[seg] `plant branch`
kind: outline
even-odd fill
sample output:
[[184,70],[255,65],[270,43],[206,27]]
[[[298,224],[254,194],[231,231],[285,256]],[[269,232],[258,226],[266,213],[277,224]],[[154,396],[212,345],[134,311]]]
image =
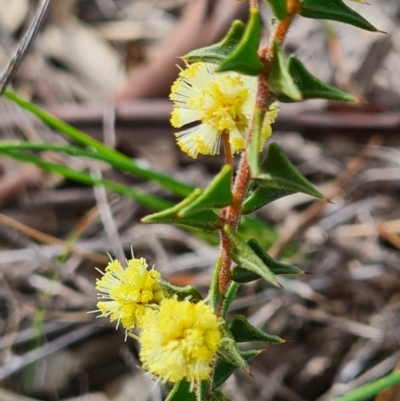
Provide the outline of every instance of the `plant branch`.
[[0,78],[0,96],[16,72],[24,59],[39,30],[40,27],[46,15],[52,0],[42,0],[39,5],[36,13],[28,29],[19,43],[17,48],[13,56],[12,56]]
[[[291,24],[295,16],[299,13],[301,4],[299,0],[287,0],[288,15],[284,20],[280,21],[274,35],[267,46],[259,51],[259,57],[263,64],[263,69],[258,79],[255,109],[261,110],[261,121],[263,121],[268,110],[271,98],[267,82],[271,69],[271,64],[273,52],[273,44],[275,40],[283,42]],[[233,200],[232,204],[223,210],[220,215],[220,219],[223,225],[228,224],[236,230],[240,222],[242,206],[250,183],[251,177],[250,168],[247,159],[246,152],[242,152],[241,158],[233,188]],[[219,278],[219,288],[224,298],[225,294],[230,282],[232,261],[230,255],[231,241],[221,229],[221,242],[220,255],[222,263]],[[246,143],[248,147],[254,132],[254,124],[253,121],[249,128]],[[250,8],[258,9],[258,0],[250,0]],[[222,309],[223,299],[222,299],[218,308],[218,315]]]

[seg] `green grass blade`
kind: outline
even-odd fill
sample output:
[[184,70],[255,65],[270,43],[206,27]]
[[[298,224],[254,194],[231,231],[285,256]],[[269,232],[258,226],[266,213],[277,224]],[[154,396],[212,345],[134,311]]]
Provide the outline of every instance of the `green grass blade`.
[[3,94],[4,97],[17,104],[24,109],[29,111],[50,127],[80,144],[95,149],[101,155],[106,158],[112,166],[123,170],[145,179],[155,181],[163,187],[183,197],[187,196],[195,189],[189,185],[180,182],[166,175],[150,170],[139,167],[131,158],[113,149],[108,147],[101,142],[46,112],[33,104],[21,98],[14,93],[6,90]]
[[[51,151],[59,153],[65,153],[72,156],[79,157],[83,157],[97,160],[107,162],[109,161],[109,157],[99,153],[92,149],[87,149],[71,145],[67,145],[42,142],[40,143],[35,143],[23,141],[0,141],[0,154],[6,154],[19,160],[29,162],[28,158],[34,158],[33,163],[41,167],[43,163],[49,163],[29,153],[25,151],[35,151],[39,152],[46,151]],[[151,207],[158,211],[166,209],[173,205],[160,198],[141,193],[138,197],[138,192],[128,188],[127,192],[121,188],[117,188],[119,184],[110,182],[104,185],[115,192],[126,195],[142,203],[140,199],[144,199],[143,205]],[[264,223],[250,219],[247,215],[246,222],[246,230],[254,230],[258,233],[261,223],[264,230]],[[93,186],[94,179],[82,171],[77,181]],[[208,242],[215,244],[215,237],[206,233],[201,234],[197,231],[193,231],[196,236],[200,236]],[[64,171],[59,173],[74,181],[73,175],[66,176]],[[50,172],[59,172],[46,169]],[[57,165],[59,170],[62,166]],[[81,177],[84,173],[84,178]]]
[[357,389],[332,401],[362,401],[367,400],[385,389],[393,386],[400,383],[400,371],[397,371],[373,382],[360,387]]
[[92,148],[84,148],[72,145],[68,145],[45,142],[12,141],[0,141],[0,151],[7,150],[25,150],[41,152],[42,151],[53,151],[59,153],[65,153],[72,156],[89,158],[106,162],[115,168],[122,171],[127,170],[127,163],[119,160],[116,160],[109,156],[98,152]]
[[72,169],[66,166],[46,161],[33,155],[21,152],[17,150],[1,150],[1,153],[12,158],[25,162],[31,163],[51,173],[59,174],[69,179],[88,185],[102,185],[106,188],[122,195],[127,196],[136,200],[142,204],[156,210],[162,210],[166,208],[171,207],[171,203],[160,198],[137,191],[131,188],[115,182],[105,179],[98,179],[93,177],[89,174],[84,172]]

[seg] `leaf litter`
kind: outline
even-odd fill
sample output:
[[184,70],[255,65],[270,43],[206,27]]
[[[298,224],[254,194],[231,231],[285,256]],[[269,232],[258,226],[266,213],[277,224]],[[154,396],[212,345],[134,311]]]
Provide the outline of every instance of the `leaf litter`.
[[[273,138],[296,165],[332,203],[314,202],[304,195],[292,195],[260,209],[257,216],[275,227],[279,237],[270,252],[312,274],[279,279],[284,289],[271,288],[258,282],[243,285],[232,309],[246,315],[252,324],[288,340],[287,344],[271,346],[250,364],[254,380],[240,372],[227,382],[227,390],[233,400],[326,401],[392,371],[399,361],[400,294],[399,142],[388,114],[400,103],[400,88],[393,83],[399,49],[395,39],[399,34],[397,1],[371,6],[382,18],[374,23],[391,34],[386,37],[357,37],[357,30],[352,31],[352,41],[343,41],[349,34],[337,29],[330,46],[326,48],[321,26],[300,23],[292,29],[301,32],[287,44],[298,49],[299,58],[327,76],[318,78],[339,82],[343,89],[353,88],[376,108],[372,115],[387,122],[368,134],[358,132],[356,122],[371,116],[371,110],[337,109],[317,101],[288,118],[284,109]],[[175,227],[142,225],[138,221],[149,211],[133,201],[110,193],[95,196],[93,190],[48,174],[32,167],[1,158],[0,194],[0,222],[0,398],[18,401],[23,394],[27,400],[115,400],[144,399],[162,400],[162,391],[142,376],[134,344],[123,341],[124,334],[86,312],[95,308],[95,266],[102,268],[107,261],[106,254],[121,249],[129,257],[131,250],[146,258],[176,285],[193,284],[205,290],[218,251],[215,247]],[[113,139],[120,150],[139,159],[153,153],[152,159],[143,162],[204,187],[220,166],[201,157],[201,167],[176,153],[168,123],[169,103],[161,103],[157,119],[138,111],[149,107],[137,100],[136,115],[121,112],[126,103],[116,104],[116,125],[106,132],[102,127],[105,99],[112,99],[118,87],[132,85],[123,67],[147,64],[166,44],[166,39],[186,16],[182,8],[189,2],[160,0],[156,2],[86,0],[65,2],[57,14],[56,6],[27,60],[13,81],[14,87],[21,93],[66,116],[68,120],[97,137]],[[1,100],[1,138],[60,141],[60,137],[27,114]],[[19,10],[2,30],[2,58],[5,62],[28,15],[23,13],[28,2],[21,1]],[[158,195],[166,195],[155,186],[100,165],[102,175]],[[63,163],[85,169],[91,166],[74,157],[57,155]],[[330,124],[329,116],[339,120],[353,115],[354,124],[340,127]],[[316,42],[311,55],[300,46],[306,39]],[[365,39],[367,44],[355,55],[350,46]],[[314,118],[313,122],[301,125],[303,113]],[[163,140],[166,145],[155,151],[154,140]]]

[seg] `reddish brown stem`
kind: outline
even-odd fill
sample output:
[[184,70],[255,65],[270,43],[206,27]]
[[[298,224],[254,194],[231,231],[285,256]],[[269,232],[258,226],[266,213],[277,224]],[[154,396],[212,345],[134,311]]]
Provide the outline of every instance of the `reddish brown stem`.
[[[271,96],[268,88],[267,79],[270,73],[270,67],[273,54],[273,41],[276,40],[283,42],[291,24],[295,16],[299,13],[301,4],[299,0],[287,0],[288,16],[283,20],[279,22],[274,35],[268,46],[259,51],[259,55],[264,67],[258,79],[256,102],[255,108],[261,110],[261,121],[263,121],[269,106]],[[222,225],[228,224],[235,229],[238,227],[241,217],[241,209],[247,192],[251,177],[250,168],[247,161],[246,152],[242,152],[241,158],[233,187],[233,201],[231,205],[221,211],[220,218]],[[225,232],[221,229],[221,242],[220,255],[222,263],[219,278],[219,289],[223,298],[228,288],[231,278],[231,269],[232,261],[230,255],[231,242]],[[249,128],[246,144],[249,145],[253,132],[253,123]],[[250,0],[250,8],[258,8],[258,0]],[[218,307],[218,314],[222,312],[223,299],[222,299]],[[225,156],[227,161],[226,144],[227,140],[224,135]]]
[[[220,293],[224,296],[231,280],[231,259],[229,255],[231,244],[229,239],[225,232],[221,230],[221,250],[220,248],[221,265],[219,277],[219,287]],[[222,298],[218,307],[217,313],[220,315],[223,303],[223,298]]]
[[232,155],[231,146],[229,142],[229,134],[228,132],[224,132],[222,135],[223,144],[224,150],[225,164],[228,165],[232,165]]
[[272,57],[273,45],[273,41],[277,40],[281,43],[283,43],[285,39],[286,35],[293,20],[299,13],[301,9],[301,0],[287,0],[287,6],[288,14],[286,18],[279,22],[276,28],[274,35],[273,40],[270,45],[261,51],[260,54],[261,58],[269,59]]
[[257,9],[257,11],[259,7],[258,0],[250,0],[250,9]]

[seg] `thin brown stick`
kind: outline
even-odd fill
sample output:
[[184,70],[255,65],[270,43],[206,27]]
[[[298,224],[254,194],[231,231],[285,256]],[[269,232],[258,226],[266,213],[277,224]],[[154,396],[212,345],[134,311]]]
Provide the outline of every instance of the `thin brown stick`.
[[42,0],[39,5],[36,13],[28,29],[19,43],[15,52],[8,63],[6,68],[0,78],[0,96],[16,72],[24,59],[39,30],[40,27],[47,13],[52,0]]
[[[372,223],[350,224],[343,224],[333,229],[334,234],[339,238],[346,238],[367,237],[375,235],[378,233],[385,232],[381,236],[385,238],[385,234],[394,235],[400,242],[400,219],[396,219],[392,220],[384,221],[378,224]],[[390,241],[387,237],[386,239]]]
[[383,225],[379,225],[376,227],[377,231],[381,237],[390,243],[396,248],[399,250],[400,250],[400,236],[392,233],[387,230]]
[[95,262],[100,263],[106,264],[109,260],[105,255],[99,255],[95,253],[90,252],[86,252],[73,245],[72,244],[47,234],[43,233],[28,226],[20,222],[5,215],[0,213],[0,224],[2,224],[12,228],[40,242],[56,245],[60,245],[64,247],[71,252],[82,256]]
[[92,322],[69,332],[53,340],[48,342],[33,350],[21,355],[14,355],[12,359],[8,361],[9,363],[3,366],[0,366],[0,381],[20,371],[26,366],[69,346],[70,345],[83,340],[102,330],[103,328],[100,322]]
[[12,353],[11,348],[16,337],[21,319],[21,315],[19,305],[16,297],[13,291],[8,284],[7,280],[0,274],[1,289],[2,287],[1,293],[3,297],[5,297],[6,302],[8,311],[7,312],[8,317],[5,330],[0,341],[0,365],[5,364],[7,360],[11,357]]

